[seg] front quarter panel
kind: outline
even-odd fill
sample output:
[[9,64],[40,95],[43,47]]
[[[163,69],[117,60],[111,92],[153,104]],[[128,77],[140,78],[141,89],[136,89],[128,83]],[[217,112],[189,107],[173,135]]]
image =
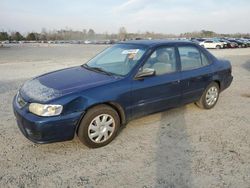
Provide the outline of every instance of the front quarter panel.
[[116,82],[94,88],[88,89],[89,90],[79,91],[79,92],[68,96],[68,97],[61,99],[61,103],[64,103],[64,113],[70,113],[80,111],[84,112],[90,108],[96,105],[106,103],[115,103],[119,105],[125,113],[126,117],[130,117],[130,112],[129,107],[131,104],[131,97],[130,90],[131,88],[130,83],[128,79],[125,78]]

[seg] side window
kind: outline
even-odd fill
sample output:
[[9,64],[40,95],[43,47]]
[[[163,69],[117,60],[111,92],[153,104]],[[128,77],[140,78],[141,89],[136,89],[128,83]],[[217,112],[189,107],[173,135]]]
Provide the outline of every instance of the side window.
[[175,48],[173,47],[160,47],[154,51],[146,62],[143,66],[143,69],[147,68],[151,68],[155,70],[156,74],[156,75],[160,75],[176,71],[176,63]]
[[184,46],[182,47],[178,47],[179,52],[180,56],[182,70],[189,70],[198,68],[202,66],[202,62],[200,52],[196,47],[188,46]]
[[202,65],[205,66],[210,64],[210,62],[203,52],[199,52],[201,53]]

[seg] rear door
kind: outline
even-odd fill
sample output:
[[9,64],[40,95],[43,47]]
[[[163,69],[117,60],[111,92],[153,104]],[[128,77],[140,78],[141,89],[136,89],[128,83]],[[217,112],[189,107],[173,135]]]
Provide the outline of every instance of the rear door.
[[209,83],[210,83],[212,75],[212,69],[209,61],[206,55],[202,52],[196,46],[192,45],[181,45],[183,46],[178,46],[178,51],[181,64],[181,77],[180,84],[182,92],[182,103],[188,103],[196,101],[200,98],[204,90]]

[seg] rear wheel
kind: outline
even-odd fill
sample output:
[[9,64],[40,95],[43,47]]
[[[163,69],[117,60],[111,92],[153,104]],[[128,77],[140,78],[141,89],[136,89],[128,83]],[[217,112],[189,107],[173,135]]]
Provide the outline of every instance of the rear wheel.
[[216,104],[218,100],[219,96],[219,87],[217,83],[215,82],[211,82],[213,83],[209,84],[205,91],[203,93],[200,99],[196,102],[197,106],[201,107],[199,108],[209,109],[213,108]]
[[89,109],[81,122],[78,131],[78,136],[81,142],[88,146],[88,147],[95,148],[104,146],[108,144],[116,137],[118,129],[119,129],[120,125],[120,119],[118,114],[114,109],[107,105],[99,105]]

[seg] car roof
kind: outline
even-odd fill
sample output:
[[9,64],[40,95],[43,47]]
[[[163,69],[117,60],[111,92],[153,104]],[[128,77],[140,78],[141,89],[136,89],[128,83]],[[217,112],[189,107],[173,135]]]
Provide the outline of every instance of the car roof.
[[163,45],[173,45],[178,43],[179,44],[194,44],[194,42],[190,41],[174,40],[164,40],[160,39],[158,40],[133,40],[120,42],[117,44],[130,44],[143,45],[149,47],[153,47]]

